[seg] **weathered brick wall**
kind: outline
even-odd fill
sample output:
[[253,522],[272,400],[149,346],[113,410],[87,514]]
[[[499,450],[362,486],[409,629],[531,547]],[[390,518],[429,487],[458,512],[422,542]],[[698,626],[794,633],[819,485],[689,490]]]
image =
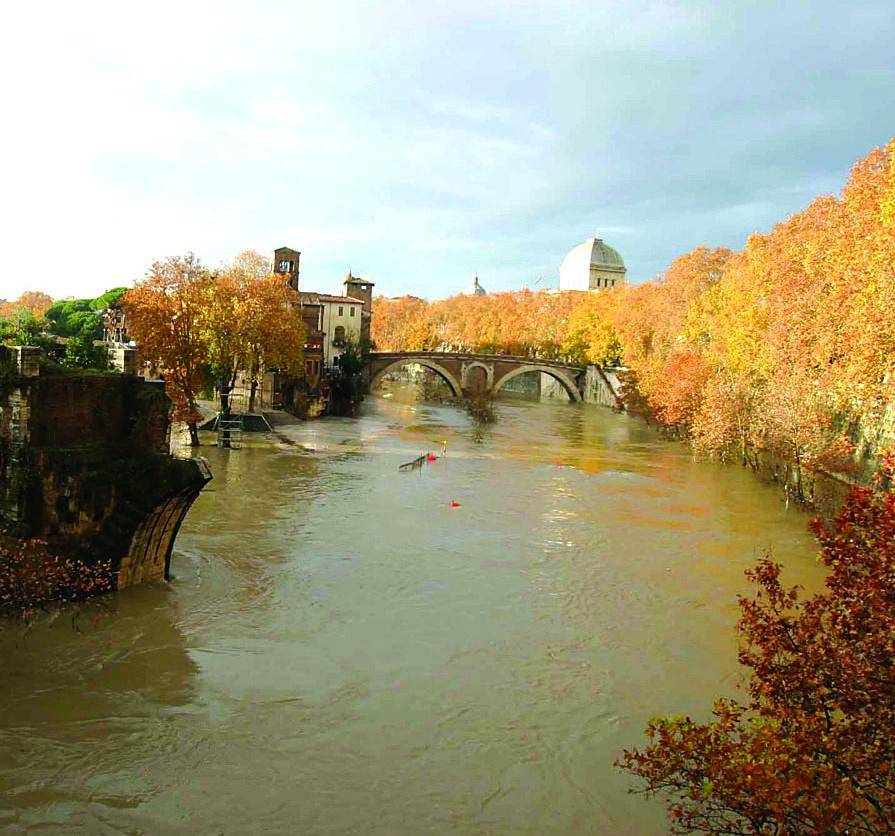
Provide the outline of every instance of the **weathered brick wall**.
[[54,375],[36,378],[26,384],[30,405],[29,442],[32,447],[52,447],[104,443],[118,444],[124,443],[141,452],[168,452],[168,443],[170,403],[161,382],[147,382],[135,377],[119,375]]

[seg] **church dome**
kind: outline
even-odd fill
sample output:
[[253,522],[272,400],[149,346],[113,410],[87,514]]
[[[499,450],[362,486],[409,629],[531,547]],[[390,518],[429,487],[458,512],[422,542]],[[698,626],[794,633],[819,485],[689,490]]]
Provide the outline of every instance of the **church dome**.
[[623,259],[617,251],[601,239],[594,237],[573,248],[564,258],[560,268],[560,290],[596,290],[614,286],[625,281],[626,269]]
[[474,281],[461,292],[462,295],[477,296],[486,295],[486,291],[479,283],[478,276],[476,275],[473,280]]

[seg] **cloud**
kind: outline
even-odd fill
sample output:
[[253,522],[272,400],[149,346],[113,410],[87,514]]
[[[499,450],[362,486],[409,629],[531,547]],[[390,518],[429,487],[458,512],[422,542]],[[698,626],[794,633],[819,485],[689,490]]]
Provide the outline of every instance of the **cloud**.
[[305,286],[333,289],[349,264],[388,294],[449,295],[477,271],[488,290],[508,289],[555,275],[564,252],[594,233],[620,248],[634,281],[651,277],[677,255],[699,244],[737,246],[824,192],[840,188],[853,161],[890,137],[895,101],[895,67],[890,58],[895,16],[885,0],[849,4],[540,2],[529,0],[511,3],[207,2],[165,0],[142,8],[95,2],[16,8],[0,49],[0,71],[12,83],[5,103],[10,126],[0,139],[4,199],[0,220],[8,248],[0,298],[38,287],[57,295],[87,295],[140,277],[153,258],[192,248],[212,265],[249,246],[265,251],[284,243],[302,250]]

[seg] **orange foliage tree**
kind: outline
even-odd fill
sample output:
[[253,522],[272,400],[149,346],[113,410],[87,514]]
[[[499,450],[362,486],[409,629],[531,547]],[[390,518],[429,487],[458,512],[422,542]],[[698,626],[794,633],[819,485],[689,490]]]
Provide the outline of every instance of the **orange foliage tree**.
[[306,339],[306,330],[296,310],[297,295],[279,275],[270,272],[270,262],[254,251],[241,252],[216,278],[205,312],[206,337],[211,348],[210,358],[219,375],[226,379],[226,385],[233,386],[240,371],[248,377],[250,388],[248,411],[253,411],[258,384],[265,369],[277,368],[297,378],[304,373],[303,347]]
[[53,303],[53,299],[45,293],[37,291],[26,291],[15,300],[0,303],[0,319],[10,319],[16,310],[28,310],[35,318],[41,318]]
[[248,375],[251,383],[250,411],[254,406],[254,397],[258,381],[265,368],[277,368],[297,377],[303,373],[303,349],[306,333],[296,309],[296,295],[280,277],[271,273],[269,261],[251,250],[240,254],[214,275],[192,254],[154,262],[146,278],[123,296],[130,332],[137,343],[143,360],[162,373],[175,406],[174,419],[188,423],[192,445],[198,445],[198,393],[211,379],[219,384],[222,412],[229,411],[229,393],[241,371]]
[[192,446],[199,445],[197,422],[202,417],[197,405],[198,395],[206,379],[206,369],[209,361],[208,350],[203,331],[203,310],[214,283],[213,277],[194,254],[172,257],[153,263],[145,279],[139,282],[121,298],[126,312],[129,332],[138,345],[142,359],[160,372],[165,379],[166,389],[174,404],[174,420],[187,422]]

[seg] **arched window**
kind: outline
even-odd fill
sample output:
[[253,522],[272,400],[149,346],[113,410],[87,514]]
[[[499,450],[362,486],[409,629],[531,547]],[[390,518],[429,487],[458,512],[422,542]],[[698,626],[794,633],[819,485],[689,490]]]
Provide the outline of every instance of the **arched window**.
[[333,341],[333,345],[337,346],[341,346],[345,344],[345,327],[341,325],[335,327],[334,332]]

